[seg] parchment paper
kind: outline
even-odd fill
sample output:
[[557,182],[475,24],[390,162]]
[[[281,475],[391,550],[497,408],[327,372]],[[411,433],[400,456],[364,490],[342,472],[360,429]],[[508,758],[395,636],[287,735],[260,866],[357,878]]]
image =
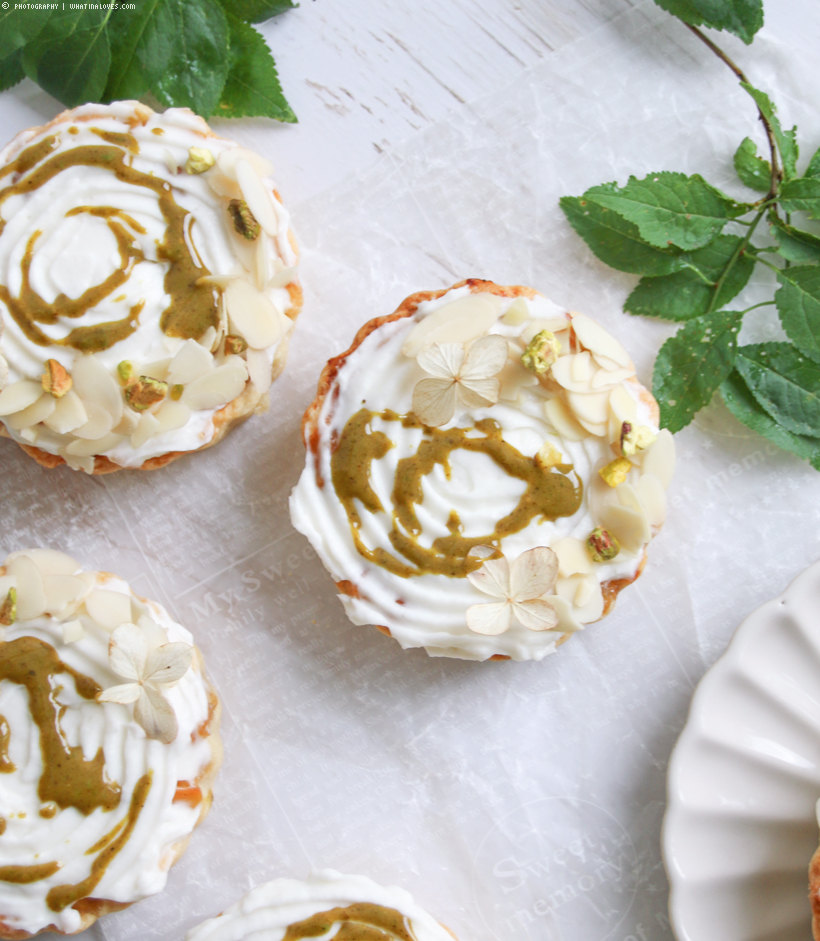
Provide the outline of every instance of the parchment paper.
[[[740,197],[750,198],[734,178],[730,157],[744,135],[765,144],[753,107],[730,73],[683,28],[648,2],[583,40],[554,54],[499,93],[473,103],[385,156],[360,176],[291,208],[303,248],[302,279],[307,297],[286,372],[273,388],[271,412],[248,422],[216,448],[153,473],[126,472],[96,479],[65,469],[45,472],[8,441],[0,441],[0,542],[3,552],[34,544],[63,548],[89,567],[116,571],[194,631],[223,700],[225,759],[213,809],[162,894],[106,919],[87,936],[112,939],[175,939],[261,881],[327,866],[403,885],[464,941],[630,941],[671,938],[660,846],[667,760],[685,717],[694,685],[746,614],[779,591],[819,554],[820,474],[740,427],[721,405],[712,405],[678,438],[679,460],[667,525],[651,547],[647,571],[604,622],[591,626],[543,663],[470,663],[431,659],[346,620],[332,584],[308,544],[290,525],[286,499],[304,464],[299,424],[325,359],[344,349],[365,319],[389,313],[407,294],[472,276],[535,286],[555,301],[599,318],[629,349],[647,386],[658,347],[674,328],[622,314],[622,302],[636,280],[599,264],[566,224],[556,200],[597,183],[662,169],[698,172]],[[729,36],[722,44],[780,104],[783,122],[800,124],[805,161],[820,142],[818,78],[805,53],[796,53],[764,31],[749,49]],[[773,308],[762,308],[745,340],[779,336]],[[759,279],[735,303],[738,310],[760,299],[766,285]],[[277,161],[283,192],[287,195],[287,166]]]

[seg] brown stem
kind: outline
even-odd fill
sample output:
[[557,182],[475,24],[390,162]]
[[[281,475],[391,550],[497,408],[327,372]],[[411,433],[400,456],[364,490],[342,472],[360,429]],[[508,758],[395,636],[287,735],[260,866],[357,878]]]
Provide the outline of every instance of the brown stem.
[[[759,117],[765,128],[771,152],[771,181],[770,190],[765,199],[767,200],[775,196],[777,192],[778,184],[782,177],[778,164],[776,144],[772,127],[763,112],[758,106]],[[751,85],[741,68],[734,63],[723,51],[695,26],[686,23],[687,28],[705,44],[713,53],[731,69],[741,82]]]

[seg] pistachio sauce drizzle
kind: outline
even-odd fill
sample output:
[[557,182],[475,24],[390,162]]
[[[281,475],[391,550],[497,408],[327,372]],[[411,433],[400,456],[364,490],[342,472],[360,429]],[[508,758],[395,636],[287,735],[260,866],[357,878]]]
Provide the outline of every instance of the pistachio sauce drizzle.
[[50,889],[46,897],[47,906],[53,911],[58,912],[90,894],[102,879],[111,862],[126,844],[135,826],[148,797],[152,782],[152,772],[149,771],[139,779],[134,789],[124,827],[121,822],[110,831],[96,846],[104,846],[92,864],[90,875],[80,883],[56,886]]
[[61,661],[54,647],[34,637],[24,636],[0,645],[0,678],[26,687],[29,697],[29,709],[33,720],[39,729],[43,768],[38,787],[38,796],[42,802],[53,802],[61,808],[74,807],[86,816],[99,806],[108,811],[118,807],[122,789],[105,779],[103,749],[99,749],[95,757],[89,761],[85,760],[81,746],[68,746],[58,723],[66,707],[57,702],[51,679],[61,673],[72,676],[77,693],[84,699],[94,700],[101,689],[96,682]]
[[14,865],[0,866],[0,881],[18,884],[28,884],[48,878],[60,868],[60,864],[56,862],[38,864],[25,866],[21,865]]
[[16,770],[16,767],[10,758],[8,752],[10,737],[10,731],[8,723],[4,716],[0,715],[0,773],[10,773]]
[[340,907],[316,914],[306,919],[288,926],[282,941],[301,941],[301,939],[321,937],[327,934],[335,923],[341,923],[339,930],[333,937],[335,941],[417,941],[404,915],[395,909],[371,903],[354,903],[346,907]]
[[[580,508],[583,486],[569,463],[552,468],[543,468],[503,439],[501,427],[492,419],[479,420],[473,428],[456,428],[445,430],[424,426],[412,412],[402,416],[390,410],[377,413],[362,408],[347,421],[331,459],[331,470],[334,489],[345,509],[356,548],[360,555],[401,578],[433,573],[461,579],[481,566],[482,560],[468,555],[478,545],[489,545],[498,550],[502,539],[525,528],[536,516],[546,521],[571,516]],[[422,479],[440,464],[449,480],[450,473],[449,456],[455,448],[486,454],[508,475],[526,482],[526,489],[511,513],[497,521],[492,532],[474,537],[464,537],[457,513],[451,512],[448,521],[449,535],[435,539],[429,549],[417,542],[422,530],[414,508],[423,501]],[[355,501],[359,501],[371,514],[385,511],[370,483],[372,461],[383,457],[394,445],[384,433],[370,430],[369,426],[376,415],[387,421],[399,421],[403,427],[422,428],[425,436],[415,455],[399,460],[394,477],[392,496],[392,525],[388,537],[393,548],[411,564],[407,564],[382,548],[369,549],[360,536],[361,519]]]
[[[53,135],[28,148],[0,172],[0,179],[12,173],[20,176],[0,191],[0,207],[12,196],[33,192],[70,167],[91,166],[109,170],[123,183],[152,190],[156,194],[159,208],[166,224],[165,236],[157,246],[157,260],[170,263],[164,278],[164,288],[172,301],[160,316],[160,327],[167,336],[198,340],[210,327],[219,327],[218,298],[214,287],[196,282],[211,272],[192,256],[185,238],[185,229],[188,211],[175,202],[168,182],[127,165],[125,147],[133,153],[139,147],[132,135],[91,129],[102,139],[118,146],[94,145],[80,146],[49,156],[58,141]],[[116,217],[131,223],[135,221],[113,207],[81,207],[70,212],[90,211],[105,218],[116,239],[120,257],[120,266],[100,284],[90,288],[75,300],[61,293],[50,305],[32,289],[29,277],[35,242],[41,233],[35,232],[28,241],[21,267],[22,285],[19,297],[13,298],[6,285],[0,285],[0,297],[27,338],[42,347],[56,344],[70,346],[83,352],[95,352],[109,348],[135,331],[144,301],[134,305],[122,320],[73,329],[64,339],[52,340],[37,325],[53,325],[62,317],[71,319],[80,317],[107,297],[128,279],[135,265],[147,260],[133,237]],[[0,235],[6,225],[0,217]],[[144,228],[131,225],[138,232]]]

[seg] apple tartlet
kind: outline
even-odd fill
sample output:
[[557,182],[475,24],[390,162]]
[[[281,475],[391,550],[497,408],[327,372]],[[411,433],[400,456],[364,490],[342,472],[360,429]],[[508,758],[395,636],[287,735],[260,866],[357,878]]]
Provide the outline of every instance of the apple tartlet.
[[187,933],[185,941],[240,941],[263,938],[267,941],[298,941],[315,938],[343,938],[352,941],[453,941],[454,935],[420,907],[406,891],[397,887],[383,887],[363,876],[348,876],[329,869],[315,872],[306,880],[278,879],[257,887],[217,917],[204,922]]
[[205,121],[186,109],[170,109],[161,115],[134,101],[85,106],[64,112],[43,127],[23,132],[0,152],[0,430],[46,467],[65,464],[92,474],[127,468],[154,469],[185,453],[215,445],[235,423],[268,406],[268,388],[284,367],[289,338],[303,298],[295,274],[297,251],[288,216],[274,188],[269,161],[213,134]]
[[350,349],[328,362],[321,376],[317,396],[302,420],[307,464],[290,499],[294,527],[308,537],[334,580],[349,618],[357,625],[374,624],[405,648],[422,647],[431,655],[480,660],[495,658],[542,659],[575,632],[608,613],[619,591],[643,571],[648,543],[662,525],[675,458],[672,435],[658,428],[658,403],[636,380],[634,366],[622,345],[589,316],[562,310],[532,289],[470,279],[447,290],[412,294],[392,315],[369,321],[358,333]]
[[221,761],[218,699],[203,672],[203,665],[190,633],[157,604],[137,597],[123,580],[102,572],[85,571],[70,557],[54,550],[36,549],[11,554],[0,567],[0,777],[0,939],[24,939],[48,929],[69,935],[85,929],[100,916],[163,890],[170,866],[181,856],[195,827],[204,819],[212,801],[212,782]]

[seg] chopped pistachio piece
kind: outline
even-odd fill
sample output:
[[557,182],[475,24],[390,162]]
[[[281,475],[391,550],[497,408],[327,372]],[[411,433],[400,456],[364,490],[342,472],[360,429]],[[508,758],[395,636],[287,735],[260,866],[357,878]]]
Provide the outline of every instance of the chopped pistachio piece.
[[11,626],[16,621],[17,615],[17,590],[13,586],[9,591],[0,608],[0,625],[7,626]]
[[548,469],[563,463],[563,457],[560,451],[550,442],[545,442],[541,447],[535,456],[535,462],[538,467],[542,469]]
[[260,232],[260,225],[244,200],[234,199],[229,201],[228,210],[232,218],[234,227],[238,234],[250,241],[256,240]]
[[625,481],[632,467],[632,463],[626,457],[618,457],[604,467],[600,469],[599,473],[602,478],[609,486],[613,487],[617,486]]
[[127,386],[125,390],[125,399],[133,410],[143,411],[166,397],[168,387],[167,383],[145,376],[141,377]]
[[238,355],[244,352],[248,349],[248,343],[244,338],[237,335],[229,334],[225,336],[224,345],[226,355]]
[[211,151],[205,148],[190,147],[185,167],[186,174],[201,174],[215,165],[215,159]]
[[537,375],[544,375],[560,354],[560,344],[553,333],[547,330],[542,330],[533,337],[521,357],[522,364],[530,371]]
[[130,361],[121,361],[117,366],[117,373],[122,383],[126,383],[131,379],[134,370],[133,365]]
[[622,454],[626,456],[635,454],[639,451],[646,450],[656,439],[656,434],[655,436],[647,426],[635,426],[628,422],[623,422],[621,432],[620,446]]
[[48,359],[45,364],[46,370],[42,376],[42,386],[45,392],[49,392],[56,398],[60,398],[68,392],[72,388],[73,380],[71,376],[63,366],[57,361],[53,359]]
[[620,547],[617,541],[607,530],[597,526],[590,534],[586,542],[586,548],[592,560],[596,562],[605,562],[610,561],[616,557],[619,553]]
[[170,398],[174,401],[178,401],[181,397],[184,391],[184,384],[175,384],[171,386],[170,393]]

